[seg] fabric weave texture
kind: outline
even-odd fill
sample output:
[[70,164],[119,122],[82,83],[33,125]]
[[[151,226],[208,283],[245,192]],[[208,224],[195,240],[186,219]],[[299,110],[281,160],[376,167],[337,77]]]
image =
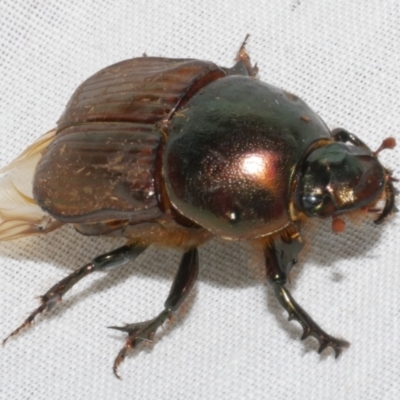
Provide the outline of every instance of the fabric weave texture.
[[[183,312],[156,334],[155,345],[128,356],[120,369],[122,382],[113,377],[111,365],[124,340],[124,335],[105,327],[147,320],[161,311],[181,255],[177,250],[150,249],[135,262],[105,274],[99,273],[78,284],[54,311],[39,319],[35,325],[0,349],[0,399],[254,399],[397,399],[400,388],[400,276],[398,270],[400,247],[399,214],[378,227],[369,221],[348,221],[345,233],[333,235],[329,221],[312,221],[305,229],[306,246],[288,286],[296,299],[328,333],[345,338],[353,344],[337,361],[329,351],[319,356],[314,338],[300,342],[301,328],[296,322],[290,322],[266,284],[262,268],[262,258],[245,244],[213,241],[200,249],[200,273],[197,285]],[[253,61],[258,63],[260,79],[296,94],[308,103],[331,128],[344,127],[376,149],[385,137],[394,136],[400,144],[400,0],[351,0],[209,1],[77,1],[1,0],[0,11],[0,166],[6,165],[38,137],[53,127],[76,87],[90,75],[112,63],[143,55],[211,60],[221,66],[231,66],[236,53],[247,32],[251,34],[247,49]],[[71,227],[65,227],[49,235],[0,243],[0,334],[3,339],[38,305],[35,298],[79,265],[122,244],[122,240],[81,236]],[[400,147],[381,153],[382,163],[400,177]]]

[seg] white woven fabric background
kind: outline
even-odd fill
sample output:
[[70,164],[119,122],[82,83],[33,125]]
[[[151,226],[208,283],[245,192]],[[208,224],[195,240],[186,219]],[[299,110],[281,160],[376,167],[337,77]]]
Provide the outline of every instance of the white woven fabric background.
[[[397,399],[400,391],[400,235],[398,214],[378,228],[371,223],[349,224],[345,234],[332,235],[329,222],[315,223],[315,230],[307,232],[308,247],[303,252],[290,289],[301,305],[330,333],[348,339],[353,345],[336,361],[329,352],[319,357],[315,339],[299,340],[301,330],[297,322],[290,322],[250,260],[255,258],[245,245],[212,242],[200,251],[201,270],[198,283],[184,315],[157,335],[155,346],[129,356],[120,369],[123,380],[119,381],[112,375],[112,361],[125,340],[123,335],[105,327],[148,319],[160,312],[180,257],[179,251],[152,249],[135,262],[106,274],[91,276],[74,288],[59,308],[0,350],[0,399],[8,399]],[[75,87],[96,71],[114,62],[144,54],[171,57],[188,57],[211,60],[225,66],[231,66],[236,52],[246,33],[252,34],[247,48],[253,60],[258,62],[261,79],[300,95],[332,128],[342,126],[355,133],[375,149],[384,137],[395,136],[400,143],[400,0],[375,0],[178,1],[79,1],[1,0],[0,5],[0,165],[6,165],[35,139],[54,126]],[[116,240],[82,236],[67,227],[48,235],[0,244],[0,334],[2,338],[17,326],[37,304],[36,297],[76,267],[122,243]],[[381,153],[381,161],[400,177],[400,147]]]

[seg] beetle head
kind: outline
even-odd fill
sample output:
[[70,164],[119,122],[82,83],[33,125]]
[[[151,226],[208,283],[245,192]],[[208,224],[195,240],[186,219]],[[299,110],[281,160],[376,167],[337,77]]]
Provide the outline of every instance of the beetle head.
[[352,144],[333,142],[325,146],[313,150],[304,161],[298,180],[295,197],[297,207],[308,216],[326,217],[330,216],[335,217],[339,214],[360,209],[368,208],[379,200],[385,191],[386,204],[381,214],[375,222],[379,223],[394,210],[394,191],[389,172],[382,166],[377,157],[378,152],[384,148],[394,147],[395,143],[394,139],[389,138],[391,146],[382,145],[378,151],[374,152],[352,134]]

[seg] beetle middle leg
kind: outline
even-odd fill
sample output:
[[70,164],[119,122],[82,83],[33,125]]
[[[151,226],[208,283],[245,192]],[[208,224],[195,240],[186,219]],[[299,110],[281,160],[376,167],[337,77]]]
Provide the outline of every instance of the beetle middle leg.
[[38,308],[34,310],[22,324],[3,340],[3,346],[9,338],[18,334],[23,329],[28,326],[34,321],[35,317],[44,311],[53,309],[57,303],[61,301],[64,294],[74,286],[80,280],[93,272],[103,270],[122,265],[139,256],[146,248],[145,246],[133,245],[126,245],[96,257],[89,263],[77,269],[49,289],[44,295],[40,296],[41,304]]
[[164,309],[156,318],[144,322],[129,324],[122,327],[111,326],[110,329],[116,329],[128,333],[128,337],[124,346],[120,351],[114,362],[113,370],[116,377],[120,378],[117,372],[119,366],[124,359],[129,349],[133,349],[143,342],[151,342],[157,329],[177,310],[185,300],[190,292],[196,280],[198,273],[198,253],[196,247],[184,253],[182,257],[181,262],[171,287],[169,295],[164,304]]
[[319,354],[329,346],[334,350],[336,359],[344,348],[348,347],[350,343],[344,340],[338,339],[325,332],[307,313],[294,299],[285,285],[288,273],[293,265],[297,262],[296,258],[298,253],[302,246],[298,238],[294,238],[286,240],[282,237],[276,239],[265,248],[265,257],[267,274],[267,278],[272,287],[279,302],[289,314],[289,320],[297,320],[303,328],[303,333],[300,340],[303,340],[310,336],[316,337],[320,345],[318,352]]

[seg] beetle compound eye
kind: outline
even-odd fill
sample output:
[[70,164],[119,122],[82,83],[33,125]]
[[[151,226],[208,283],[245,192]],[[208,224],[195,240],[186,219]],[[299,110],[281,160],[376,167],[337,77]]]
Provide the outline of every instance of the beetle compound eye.
[[305,209],[310,210],[316,208],[321,205],[322,205],[323,201],[323,197],[322,194],[311,194],[309,195],[303,196],[303,205]]
[[315,193],[312,193],[306,196],[303,196],[303,211],[304,211],[311,216],[317,216],[324,217],[329,216],[334,214],[337,209],[334,199],[329,191],[326,190]]
[[328,203],[332,203],[330,193],[326,190],[330,183],[330,172],[328,167],[324,163],[320,163],[318,159],[317,161],[307,162],[305,168],[301,176],[300,176],[297,189],[299,193],[294,197],[300,200],[299,208],[309,216],[313,216],[317,215],[319,216],[326,215],[324,211]]

